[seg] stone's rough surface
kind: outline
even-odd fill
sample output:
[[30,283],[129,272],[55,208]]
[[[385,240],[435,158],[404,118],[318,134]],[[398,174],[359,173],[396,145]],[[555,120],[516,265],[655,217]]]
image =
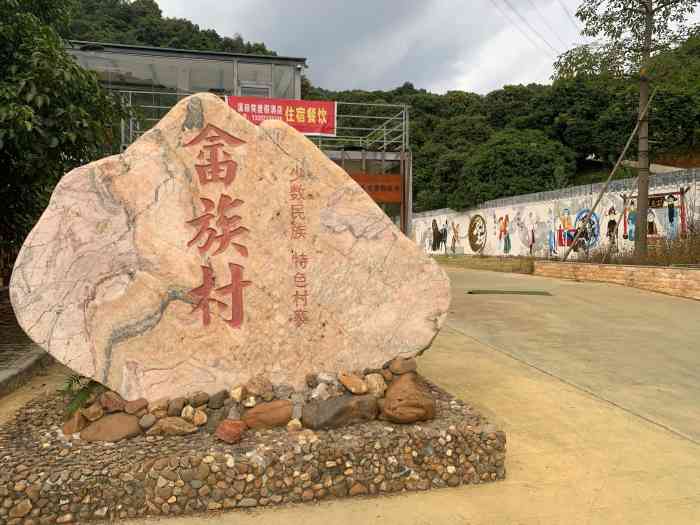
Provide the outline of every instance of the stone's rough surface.
[[272,428],[285,425],[292,419],[293,403],[287,400],[276,401],[261,403],[246,412],[243,417],[243,420],[249,428],[257,429],[262,428]]
[[354,374],[342,372],[338,374],[338,379],[343,386],[349,391],[354,394],[359,395],[366,394],[368,391],[368,387],[364,380],[360,377]]
[[364,378],[368,388],[368,392],[378,398],[383,397],[387,388],[387,385],[382,375],[377,373],[372,373],[374,374],[369,374]]
[[85,418],[90,421],[94,421],[100,418],[104,415],[104,411],[99,402],[95,402],[88,407],[82,410],[82,412]]
[[205,392],[199,391],[192,394],[189,398],[189,404],[196,408],[207,404],[209,400],[209,395]]
[[215,434],[216,437],[225,442],[231,444],[238,443],[241,439],[243,434],[247,428],[246,423],[239,420],[230,420],[228,419],[221,422],[217,428]]
[[356,396],[351,394],[346,395],[326,400],[313,401],[304,406],[302,420],[303,426],[313,429],[330,429],[372,420],[377,416],[377,399],[371,395]]
[[124,407],[124,411],[129,414],[136,414],[140,412],[148,407],[148,403],[146,399],[141,398],[125,403]]
[[156,424],[147,432],[150,435],[158,435],[162,434],[167,435],[176,435],[180,436],[194,433],[197,431],[197,427],[190,423],[179,417],[165,417],[165,418],[158,420]]
[[63,431],[64,435],[70,436],[83,430],[87,425],[88,421],[83,415],[81,410],[76,410],[72,416],[64,423],[63,427]]
[[382,408],[382,415],[390,421],[397,423],[410,423],[429,420],[435,418],[435,401],[420,377],[414,371],[398,376],[387,389],[385,398]]
[[106,416],[92,423],[83,430],[80,434],[81,439],[87,441],[102,441],[115,442],[127,438],[133,437],[141,433],[141,428],[139,425],[139,419],[135,416],[122,413],[114,413]]
[[398,358],[390,361],[389,369],[393,374],[398,375],[416,371],[417,365],[415,359],[411,358]]
[[223,407],[225,401],[229,396],[228,390],[222,390],[210,396],[207,404],[208,408],[213,409],[219,409]]
[[109,157],[73,170],[61,179],[44,214],[27,238],[17,258],[10,284],[11,300],[19,322],[32,339],[65,364],[119,392],[126,399],[172,397],[198,389],[211,394],[264,373],[272,383],[301,387],[307,374],[321,368],[329,372],[379,367],[394,357],[416,355],[430,345],[445,318],[449,302],[449,282],[443,270],[395,227],[391,220],[351,178],[302,135],[281,121],[267,121],[256,127],[212,94],[200,94],[184,99],[121,155]]
[[139,425],[143,431],[150,429],[156,422],[157,418],[153,414],[148,413],[144,415],[139,419]]
[[105,391],[100,395],[99,400],[100,403],[105,412],[110,413],[122,411],[124,410],[125,402],[121,396],[115,392],[109,391]]

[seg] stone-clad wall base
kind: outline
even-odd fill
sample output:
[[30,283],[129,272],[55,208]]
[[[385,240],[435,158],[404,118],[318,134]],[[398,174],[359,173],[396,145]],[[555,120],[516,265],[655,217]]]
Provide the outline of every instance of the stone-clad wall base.
[[143,436],[113,444],[66,440],[61,431],[63,401],[58,396],[38,398],[20,410],[15,420],[0,428],[0,525],[65,523],[144,516],[182,515],[206,511],[321,500],[333,498],[401,492],[494,481],[505,478],[505,436],[466,405],[431,385],[437,404],[436,419],[421,424],[399,425],[378,421],[335,430],[290,432],[280,429],[246,433],[243,441],[235,446],[222,443],[204,431],[185,437]]
[[534,275],[566,279],[614,283],[650,291],[676,296],[700,300],[700,269],[642,266],[609,265],[588,263],[570,262],[536,261],[534,265]]

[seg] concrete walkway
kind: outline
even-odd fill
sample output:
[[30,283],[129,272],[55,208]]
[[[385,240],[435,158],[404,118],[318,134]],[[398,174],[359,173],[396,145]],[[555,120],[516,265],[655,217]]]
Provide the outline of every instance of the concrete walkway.
[[0,397],[10,392],[28,380],[31,375],[41,366],[52,361],[49,355],[29,339],[18,325],[9,300],[9,292],[7,288],[0,288]]
[[[311,525],[346,524],[577,524],[700,524],[700,447],[697,443],[698,390],[692,384],[700,369],[700,360],[692,351],[698,328],[688,322],[699,319],[699,303],[613,286],[564,282],[531,277],[463,270],[450,270],[454,297],[450,319],[430,350],[420,360],[420,372],[474,405],[508,433],[507,479],[503,482],[387,497],[333,501],[316,505],[305,505],[166,520],[168,525],[257,524]],[[553,292],[551,297],[511,295],[465,295],[468,289],[544,289]],[[46,388],[59,378],[36,378],[1,402],[17,403],[33,389]],[[564,344],[569,333],[580,339],[578,344]],[[638,327],[647,337],[628,334]]]

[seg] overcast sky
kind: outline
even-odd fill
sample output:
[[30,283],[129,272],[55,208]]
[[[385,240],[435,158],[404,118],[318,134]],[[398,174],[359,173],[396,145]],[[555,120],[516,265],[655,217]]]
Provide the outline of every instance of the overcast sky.
[[305,0],[297,2],[269,0],[157,0],[165,16],[188,18],[202,28],[214,28],[221,35],[241,34],[245,40],[261,41],[281,55],[307,57],[309,66],[307,74],[315,85],[331,89],[391,89],[409,81],[417,87],[440,93],[450,90],[462,90],[485,93],[509,84],[549,81],[555,56],[583,40],[578,31],[579,22],[573,16],[579,0]]

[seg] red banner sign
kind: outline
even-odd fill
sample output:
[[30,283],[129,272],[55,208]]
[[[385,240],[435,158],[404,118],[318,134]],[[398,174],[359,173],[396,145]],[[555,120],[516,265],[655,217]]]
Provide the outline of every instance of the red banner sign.
[[266,120],[281,120],[304,134],[313,135],[336,136],[336,102],[330,101],[283,99],[274,99],[255,97],[228,96],[227,100],[230,107],[256,125]]

